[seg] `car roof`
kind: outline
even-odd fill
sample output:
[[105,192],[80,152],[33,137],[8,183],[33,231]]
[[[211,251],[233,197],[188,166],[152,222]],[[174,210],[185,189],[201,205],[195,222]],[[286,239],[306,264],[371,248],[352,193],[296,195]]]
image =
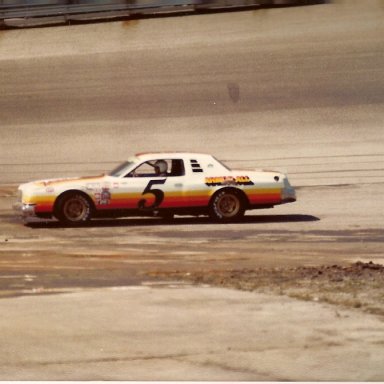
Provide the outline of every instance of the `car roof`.
[[167,159],[174,158],[176,157],[182,159],[189,158],[187,159],[194,158],[212,158],[212,155],[203,153],[183,152],[147,152],[145,153],[137,153],[135,156],[141,160],[143,161],[155,159],[162,159],[160,158]]

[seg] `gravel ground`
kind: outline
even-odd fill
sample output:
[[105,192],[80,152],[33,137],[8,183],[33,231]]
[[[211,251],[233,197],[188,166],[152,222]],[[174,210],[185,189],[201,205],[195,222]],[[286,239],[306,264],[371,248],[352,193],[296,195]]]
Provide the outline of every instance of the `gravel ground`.
[[227,287],[247,291],[254,291],[262,293],[275,293],[307,301],[324,302],[350,308],[356,308],[368,313],[384,316],[384,266],[370,262],[357,262],[347,266],[335,265],[329,266],[282,268],[269,268],[218,270],[214,269],[194,272],[176,271],[165,273],[152,273],[151,276],[173,279],[177,279],[198,284],[206,284],[214,286]]

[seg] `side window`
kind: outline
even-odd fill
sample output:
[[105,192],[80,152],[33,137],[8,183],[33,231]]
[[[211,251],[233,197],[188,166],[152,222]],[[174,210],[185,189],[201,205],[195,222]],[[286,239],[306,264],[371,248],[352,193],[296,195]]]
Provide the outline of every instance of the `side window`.
[[191,158],[190,163],[192,170],[193,173],[202,173],[203,171],[203,170],[201,166],[197,160],[193,159],[192,160]]
[[156,160],[151,160],[141,164],[128,174],[124,177],[161,177],[184,176],[185,172],[183,160],[177,159],[160,159]]

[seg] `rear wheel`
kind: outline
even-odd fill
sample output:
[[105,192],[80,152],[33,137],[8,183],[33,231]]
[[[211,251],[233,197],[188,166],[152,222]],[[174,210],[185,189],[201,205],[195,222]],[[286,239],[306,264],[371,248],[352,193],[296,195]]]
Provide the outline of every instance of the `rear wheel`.
[[66,224],[80,224],[90,220],[92,212],[91,204],[88,198],[83,195],[79,193],[72,193],[62,197],[59,202],[56,215],[58,219],[62,222]]
[[210,204],[209,211],[210,217],[216,221],[226,222],[235,221],[244,216],[245,210],[244,204],[243,200],[238,192],[231,190],[224,190],[218,192],[212,199]]

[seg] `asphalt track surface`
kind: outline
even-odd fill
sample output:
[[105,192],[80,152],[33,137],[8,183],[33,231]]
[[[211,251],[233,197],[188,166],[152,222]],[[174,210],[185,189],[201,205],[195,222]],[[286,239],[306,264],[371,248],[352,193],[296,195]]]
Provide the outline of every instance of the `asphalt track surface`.
[[[159,271],[246,268],[261,266],[340,264],[361,260],[383,263],[384,163],[384,9],[380,1],[350,1],[304,7],[272,9],[39,29],[2,31],[0,35],[0,122],[0,215],[1,290],[3,295],[32,294],[85,287],[126,286],[151,282],[149,276]],[[271,168],[286,171],[298,193],[297,203],[250,213],[240,224],[216,225],[203,218],[177,218],[171,225],[145,219],[100,221],[80,229],[60,227],[56,222],[36,222],[24,227],[10,209],[17,183],[41,178],[96,174],[106,171],[136,151],[180,150],[212,153],[232,167],[253,168]],[[308,377],[298,370],[283,370],[274,375],[267,364],[262,373],[234,363],[228,354],[228,367],[222,371],[202,371],[201,375],[184,376],[191,371],[191,365],[167,368],[162,378],[277,380],[317,380],[383,379],[384,374],[371,356],[380,342],[369,344],[370,356],[353,355],[349,364],[359,366],[361,375],[346,375],[344,365],[328,376],[320,368]],[[40,378],[48,363],[35,364],[15,351],[2,368],[4,378]],[[89,365],[76,376],[65,375],[59,365],[45,371],[48,378],[127,378],[122,367],[109,376],[110,361],[101,354],[92,362],[106,362],[103,373],[92,377]],[[29,306],[42,306],[41,313],[49,312],[49,304],[26,297],[25,305],[3,298],[4,310],[22,312],[36,320]],[[349,350],[359,350],[368,339],[364,336],[364,342],[357,337]],[[19,369],[27,360],[32,364],[24,374]],[[12,341],[13,328],[7,328],[6,341]],[[32,343],[35,337],[32,333],[24,336]],[[79,366],[69,359],[65,367]],[[376,324],[369,329],[380,331],[383,327]],[[284,336],[281,345],[289,345],[289,339]],[[142,375],[128,378],[159,378]],[[200,367],[211,366],[205,360]],[[167,291],[171,301],[176,299]]]

